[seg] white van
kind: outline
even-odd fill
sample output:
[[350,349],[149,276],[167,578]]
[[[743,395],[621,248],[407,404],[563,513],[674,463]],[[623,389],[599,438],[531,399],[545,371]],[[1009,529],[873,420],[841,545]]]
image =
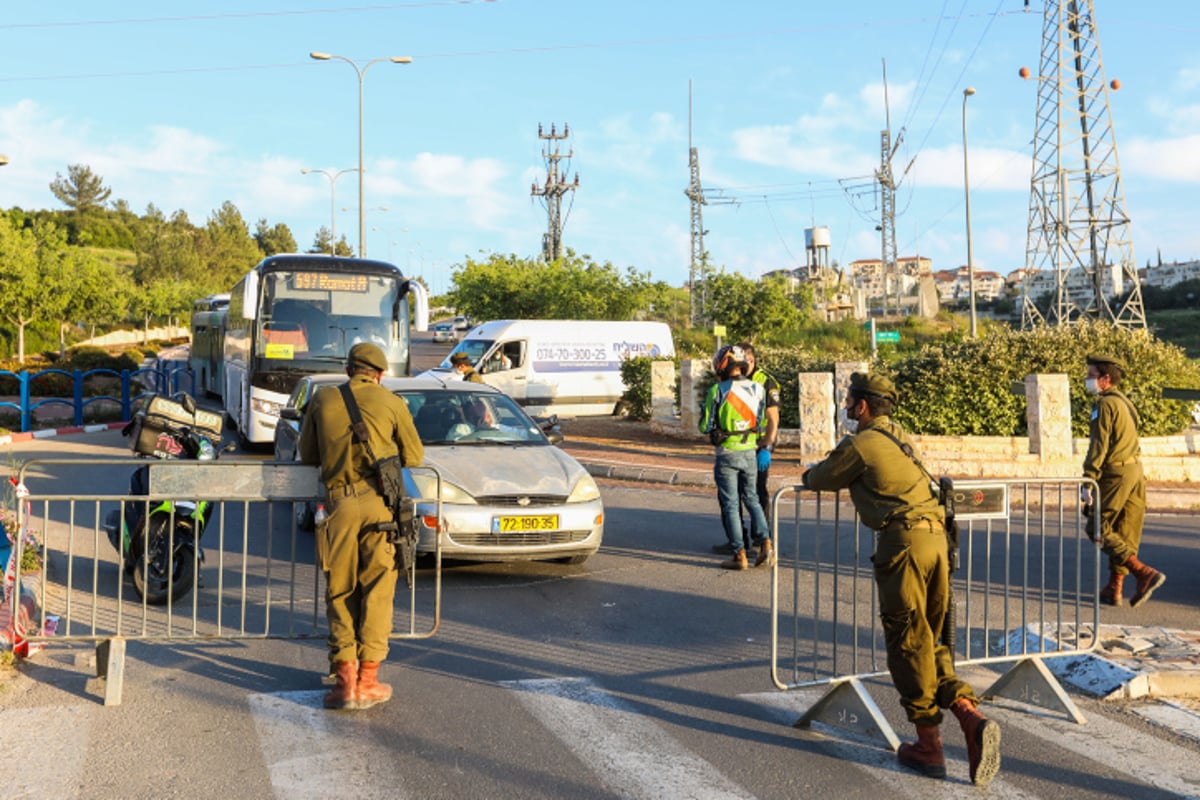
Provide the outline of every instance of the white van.
[[424,376],[446,377],[451,371],[450,355],[465,351],[485,382],[496,387],[520,403],[528,413],[542,415],[554,413],[566,416],[606,415],[614,411],[625,389],[620,372],[621,362],[626,358],[643,356],[671,358],[675,353],[669,325],[657,322],[584,321],[566,320],[503,320],[484,323],[470,330],[437,368],[426,372]]

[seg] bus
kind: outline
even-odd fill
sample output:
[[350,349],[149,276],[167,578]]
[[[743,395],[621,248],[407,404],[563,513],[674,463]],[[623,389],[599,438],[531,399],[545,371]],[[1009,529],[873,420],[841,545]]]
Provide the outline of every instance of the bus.
[[408,295],[413,297],[412,322],[417,332],[428,329],[428,296],[420,282],[407,280],[398,267],[382,261],[315,254],[282,254],[264,258],[231,289],[224,339],[222,400],[227,419],[244,445],[272,443],[279,413],[299,378],[313,373],[343,373],[349,348],[362,340],[379,344],[389,362],[388,376],[410,375],[410,311]]
[[230,299],[230,294],[211,294],[194,302],[190,326],[191,331],[190,364],[194,378],[193,395],[220,395],[223,382],[223,344],[227,312]]

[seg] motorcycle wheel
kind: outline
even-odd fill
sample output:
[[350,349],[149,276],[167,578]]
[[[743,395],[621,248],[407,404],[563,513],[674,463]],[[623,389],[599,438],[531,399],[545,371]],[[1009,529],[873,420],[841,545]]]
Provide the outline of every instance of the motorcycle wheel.
[[150,516],[146,553],[134,563],[132,573],[134,587],[139,596],[149,605],[162,605],[170,601],[177,601],[191,590],[194,580],[195,555],[191,547],[183,542],[189,536],[182,526],[176,529],[174,536],[174,554],[165,552],[170,542],[171,513],[157,513]]

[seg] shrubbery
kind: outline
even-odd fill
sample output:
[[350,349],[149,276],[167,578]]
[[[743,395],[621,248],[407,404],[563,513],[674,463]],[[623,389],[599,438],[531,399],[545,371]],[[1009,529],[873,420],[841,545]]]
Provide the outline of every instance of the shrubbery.
[[[1191,403],[1161,399],[1162,387],[1200,388],[1200,365],[1188,359],[1180,348],[1156,339],[1145,332],[1122,329],[1100,323],[1017,331],[1001,326],[989,327],[978,340],[954,336],[927,343],[917,351],[877,358],[871,369],[891,376],[901,397],[895,418],[913,433],[932,435],[1027,436],[1025,397],[1013,394],[1010,387],[1031,374],[1063,373],[1069,375],[1073,435],[1086,437],[1093,398],[1085,392],[1086,356],[1094,352],[1108,353],[1124,361],[1129,371],[1119,388],[1130,397],[1141,417],[1142,436],[1173,435],[1192,424]],[[797,373],[832,372],[836,361],[866,360],[863,353],[848,345],[842,352],[817,352],[805,347],[780,348],[756,347],[757,360],[781,385],[781,428],[799,428]],[[697,388],[697,399],[701,402],[715,378],[709,373]]]

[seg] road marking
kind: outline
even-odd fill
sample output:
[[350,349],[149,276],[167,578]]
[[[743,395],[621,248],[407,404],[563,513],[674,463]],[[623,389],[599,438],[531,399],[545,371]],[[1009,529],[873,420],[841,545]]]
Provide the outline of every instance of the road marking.
[[727,778],[708,762],[694,755],[640,712],[598,688],[588,679],[536,679],[501,683],[514,691],[522,704],[593,772],[605,786],[619,796],[629,798],[702,798],[706,800],[749,798],[753,796]]
[[[965,758],[955,758],[948,753],[946,761],[947,777],[944,781],[931,780],[899,765],[895,754],[880,742],[854,738],[847,732],[817,725],[810,731],[796,731],[797,737],[820,738],[820,750],[871,776],[874,781],[887,788],[887,797],[899,796],[921,800],[944,798],[948,800],[962,800],[965,791],[971,790],[968,767]],[[819,687],[791,690],[738,695],[740,699],[759,705],[768,710],[770,717],[791,727],[825,692]],[[989,800],[1000,798],[1017,798],[1027,800],[1038,797],[1006,782],[1002,764],[1000,775],[990,783],[986,790]],[[897,732],[903,742],[912,738],[904,729]]]
[[0,730],[4,731],[6,773],[2,782],[4,797],[38,797],[71,798],[78,796],[79,789],[88,782],[82,772],[86,756],[91,716],[87,708],[64,706],[25,708],[0,710]]
[[382,773],[379,765],[390,763],[371,749],[353,712],[336,712],[323,709],[322,702],[326,689],[249,695],[249,706],[254,718],[264,762],[268,770],[275,797],[281,800],[325,800],[330,797],[376,798],[398,800],[407,796],[394,772]]

